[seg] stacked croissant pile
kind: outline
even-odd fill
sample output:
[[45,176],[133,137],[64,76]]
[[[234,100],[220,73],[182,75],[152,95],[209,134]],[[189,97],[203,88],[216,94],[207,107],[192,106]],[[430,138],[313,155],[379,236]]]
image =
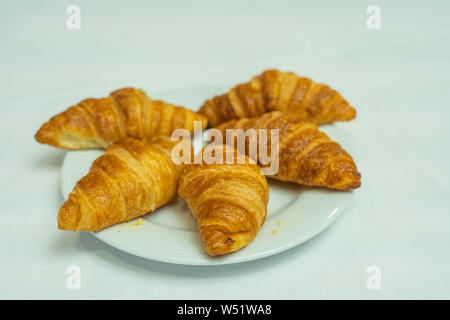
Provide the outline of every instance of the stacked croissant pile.
[[254,238],[265,221],[269,194],[266,178],[261,172],[259,160],[254,161],[230,147],[221,146],[213,151],[234,157],[243,156],[246,161],[232,164],[208,164],[204,162],[196,164],[175,164],[171,158],[171,151],[178,142],[170,139],[173,130],[183,128],[193,133],[195,121],[202,121],[202,128],[213,127],[223,132],[227,129],[279,129],[279,171],[268,178],[292,182],[306,186],[323,187],[341,191],[349,191],[359,187],[361,177],[351,156],[316,126],[355,118],[356,112],[340,94],[326,85],[319,84],[290,72],[267,70],[246,83],[238,85],[225,94],[207,100],[198,112],[149,98],[144,91],[131,88],[118,89],[102,99],[87,99],[55,116],[42,126],[35,136],[38,142],[69,150],[101,148],[107,151],[94,161],[88,174],[80,179],[58,213],[58,227],[63,230],[84,231],[97,231],[144,215],[164,205],[177,196],[185,200],[197,223],[198,231],[206,251],[211,256],[221,255],[233,252],[245,246]]

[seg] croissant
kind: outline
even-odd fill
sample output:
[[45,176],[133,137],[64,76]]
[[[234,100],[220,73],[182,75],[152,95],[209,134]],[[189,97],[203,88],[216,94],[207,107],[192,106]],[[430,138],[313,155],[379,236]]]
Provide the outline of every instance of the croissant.
[[281,72],[277,70],[267,70],[260,75],[253,77],[249,82],[238,85],[225,94],[212,98],[204,103],[199,112],[207,117],[210,125],[215,126],[233,119],[237,119],[255,117],[271,111],[277,111],[293,113],[297,114],[301,119],[308,120],[318,125],[339,121],[347,121],[355,118],[356,112],[340,94],[326,85],[317,83],[307,78],[301,77],[291,72]]
[[[256,118],[233,120],[216,127],[225,135],[227,129],[241,129],[245,131],[251,128],[256,129],[259,144],[260,129],[267,129],[267,153],[271,155],[271,129],[279,129],[278,155],[279,167],[277,173],[269,177],[284,181],[296,182],[302,185],[318,187],[324,187],[337,190],[347,191],[358,188],[361,184],[361,176],[351,156],[337,143],[333,141],[314,124],[300,119],[296,114],[285,114],[275,111]],[[248,154],[250,139],[245,140],[246,153]]]
[[186,165],[183,169],[180,179],[178,191],[178,196],[185,200],[197,223],[198,231],[203,243],[206,252],[212,256],[227,254],[236,251],[245,246],[255,237],[265,220],[267,212],[268,192],[268,185],[265,177],[261,175],[259,167],[246,156],[242,164],[237,164],[238,153],[230,147],[222,145],[217,145],[212,148],[212,153],[219,152],[225,158],[227,153],[231,155],[232,164],[208,164],[204,161],[200,164]]
[[148,142],[143,141],[132,138],[128,138],[110,146],[105,153],[94,161],[88,174],[80,179],[59,211],[58,218],[58,227],[63,230],[82,231],[98,231],[110,226],[136,218],[154,210],[173,199],[176,194],[178,179],[181,172],[181,166],[174,164],[171,160],[171,151],[177,142],[172,142],[169,137],[157,137]]
[[202,127],[205,128],[207,124],[206,118],[190,110],[164,102],[150,99],[143,90],[131,88],[123,88],[113,92],[106,98],[96,99],[92,98],[83,100],[78,104],[55,116],[42,126],[35,136],[38,142],[48,144],[60,148],[76,150],[77,149],[106,148],[113,143],[127,137],[141,138],[151,138],[157,136],[170,135],[174,129],[183,128],[193,132],[195,120],[202,121]]

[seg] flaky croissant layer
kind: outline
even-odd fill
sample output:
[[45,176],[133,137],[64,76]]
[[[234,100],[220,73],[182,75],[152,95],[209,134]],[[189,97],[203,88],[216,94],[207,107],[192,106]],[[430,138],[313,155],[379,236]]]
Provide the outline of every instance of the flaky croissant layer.
[[265,220],[267,212],[268,192],[268,185],[258,166],[250,161],[247,157],[245,163],[237,165],[237,154],[235,150],[225,146],[220,145],[215,147],[214,151],[222,153],[226,158],[226,153],[232,153],[235,160],[232,164],[194,164],[185,166],[181,175],[178,192],[178,196],[185,200],[197,223],[198,231],[203,243],[206,252],[212,256],[221,255],[236,251],[245,246],[255,237]]
[[42,126],[35,136],[38,142],[51,145],[60,148],[75,150],[79,149],[106,148],[111,144],[127,137],[132,137],[140,139],[171,135],[174,129],[187,129],[191,134],[194,130],[194,121],[202,121],[202,128],[206,128],[207,122],[205,117],[188,109],[160,101],[150,99],[143,90],[131,88],[123,88],[113,92],[107,97],[99,99],[85,99],[78,104],[55,116]]
[[[277,173],[269,177],[284,181],[295,182],[306,186],[325,187],[332,189],[346,191],[358,188],[361,184],[361,176],[351,156],[337,143],[333,141],[314,124],[300,119],[296,114],[285,114],[275,111],[259,117],[229,121],[217,127],[225,136],[227,129],[256,129],[258,135],[267,133],[267,150],[270,155],[272,142],[270,131],[274,129],[279,130],[278,154],[279,168]],[[246,151],[248,155],[250,140],[246,140]],[[257,141],[261,141],[258,137]]]
[[286,113],[294,113],[301,119],[307,120],[319,125],[339,121],[347,121],[355,118],[356,112],[340,94],[326,85],[317,83],[307,78],[299,76],[291,72],[281,72],[277,70],[267,70],[260,75],[253,77],[249,82],[238,85],[225,94],[217,96],[205,102],[199,112],[207,117],[210,125],[216,126],[229,120],[255,117],[271,111],[280,111]]
[[88,174],[81,179],[76,185],[66,201],[59,210],[58,219],[58,227],[63,230],[84,231],[98,231],[110,226],[136,218],[154,210],[173,199],[176,193],[181,167],[174,164],[171,160],[171,151],[178,142],[172,142],[169,137],[158,137],[149,142],[145,142],[131,138],[126,139],[109,147],[104,154],[94,161]]

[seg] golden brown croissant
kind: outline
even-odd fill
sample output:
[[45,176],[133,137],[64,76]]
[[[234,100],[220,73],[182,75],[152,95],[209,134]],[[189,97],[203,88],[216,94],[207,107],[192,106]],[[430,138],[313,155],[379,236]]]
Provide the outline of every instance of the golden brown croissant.
[[[295,114],[285,114],[275,111],[256,118],[233,120],[219,126],[218,129],[225,135],[226,129],[241,129],[245,131],[252,128],[256,129],[257,134],[260,134],[260,129],[267,129],[267,151],[270,155],[271,138],[270,129],[279,129],[279,168],[277,173],[270,177],[280,180],[294,182],[307,186],[324,187],[332,189],[347,191],[358,188],[361,183],[361,177],[351,156],[343,150],[339,144],[333,141],[314,124],[300,119]],[[248,154],[250,140],[246,138],[246,154]]]
[[212,148],[213,154],[216,152],[221,153],[226,157],[226,153],[230,153],[234,164],[208,164],[204,161],[200,164],[185,165],[180,178],[178,196],[185,199],[197,223],[198,230],[206,252],[212,256],[221,255],[236,251],[245,246],[255,237],[266,218],[268,197],[268,185],[265,177],[261,175],[259,167],[245,156],[245,163],[236,164],[238,153],[233,149],[227,146],[217,145]]
[[238,85],[225,94],[218,96],[206,101],[199,112],[207,117],[211,127],[230,120],[255,117],[271,111],[279,111],[287,113],[295,113],[302,119],[310,121],[318,125],[339,121],[347,121],[355,118],[356,112],[340,94],[326,85],[317,83],[307,78],[301,77],[291,72],[281,72],[277,70],[267,70],[260,75],[253,77],[249,82]]
[[84,231],[98,231],[110,226],[136,218],[154,210],[173,199],[176,194],[178,179],[181,172],[181,167],[174,164],[171,160],[171,151],[178,142],[172,142],[169,137],[158,137],[149,142],[128,138],[109,147],[104,154],[94,161],[88,174],[81,179],[76,185],[66,201],[59,210],[58,219],[58,227],[63,230]]
[[35,136],[38,142],[48,144],[60,148],[76,150],[77,149],[104,148],[126,137],[143,138],[151,138],[157,136],[171,135],[173,129],[183,128],[193,132],[195,120],[201,121],[204,129],[207,124],[206,118],[190,110],[164,102],[150,99],[143,90],[131,88],[124,88],[112,92],[108,97],[99,99],[86,99],[78,104],[55,116],[42,126]]

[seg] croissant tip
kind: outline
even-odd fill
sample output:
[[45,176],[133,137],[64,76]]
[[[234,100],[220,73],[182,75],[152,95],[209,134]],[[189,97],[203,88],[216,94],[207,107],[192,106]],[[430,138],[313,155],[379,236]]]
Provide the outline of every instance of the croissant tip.
[[46,130],[45,129],[44,125],[38,130],[34,136],[35,140],[40,143],[49,144],[51,140],[51,138],[48,131]]
[[350,110],[348,118],[348,120],[352,120],[356,118],[357,112],[357,110],[351,106],[349,106]]
[[346,191],[351,191],[356,189],[360,187],[361,185],[361,180],[359,179],[347,184],[339,189],[337,190]]
[[344,184],[343,188],[341,189],[344,191],[351,191],[357,189],[361,186],[361,174],[355,169],[351,175],[347,178],[348,182]]
[[214,244],[216,245],[213,247],[204,246],[206,251],[208,255],[213,256],[218,256],[227,254],[232,252],[236,250],[234,250],[228,249],[230,248],[223,245]]
[[211,256],[217,256],[227,254],[235,251],[240,248],[236,248],[236,242],[231,236],[227,235],[220,231],[210,227],[208,227],[201,231],[203,244],[206,252]]
[[67,200],[60,209],[58,215],[58,229],[65,230],[78,231],[79,229],[78,227],[81,216],[80,208],[79,204],[71,199]]
[[345,162],[340,164],[336,163],[328,165],[328,168],[322,168],[327,172],[325,180],[326,182],[323,186],[336,190],[341,191],[351,191],[360,187],[361,185],[361,175],[358,171],[354,162],[349,163]]
[[34,136],[35,140],[40,143],[42,144],[46,144],[52,146],[59,147],[63,147],[58,145],[58,134],[51,125],[47,122],[38,130]]

